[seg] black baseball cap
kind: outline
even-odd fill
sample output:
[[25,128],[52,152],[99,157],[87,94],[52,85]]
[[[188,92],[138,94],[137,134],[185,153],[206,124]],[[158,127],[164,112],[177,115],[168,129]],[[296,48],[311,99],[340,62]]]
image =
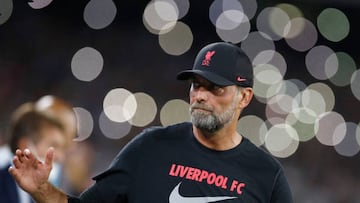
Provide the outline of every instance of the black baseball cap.
[[224,86],[235,85],[243,87],[253,87],[253,67],[248,56],[246,54],[241,48],[233,44],[226,42],[217,42],[208,45],[201,49],[195,59],[192,70],[186,70],[178,73],[177,78],[179,80],[187,80],[195,74],[203,77],[213,83],[220,86]]

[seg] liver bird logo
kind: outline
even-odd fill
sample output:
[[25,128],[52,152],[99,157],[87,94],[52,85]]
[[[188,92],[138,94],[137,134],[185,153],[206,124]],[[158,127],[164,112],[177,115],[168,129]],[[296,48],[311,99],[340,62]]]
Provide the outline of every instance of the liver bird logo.
[[202,62],[202,65],[206,66],[210,66],[211,59],[212,57],[216,52],[214,51],[208,51],[205,56],[205,58]]

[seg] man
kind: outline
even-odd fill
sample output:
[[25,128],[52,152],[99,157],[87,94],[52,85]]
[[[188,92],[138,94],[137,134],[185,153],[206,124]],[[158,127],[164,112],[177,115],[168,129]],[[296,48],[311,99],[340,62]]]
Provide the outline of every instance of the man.
[[[54,159],[55,162],[62,162],[64,158],[65,134],[61,123],[35,110],[34,104],[29,102],[22,105],[15,110],[12,115],[7,133],[8,142],[6,146],[1,147],[0,168],[0,196],[1,202],[22,203],[30,203],[31,199],[29,195],[18,187],[13,179],[8,172],[8,169],[11,164],[11,160],[15,153],[16,149],[24,150],[25,148],[31,149],[38,159],[44,160],[46,152],[49,147],[53,147],[57,149]],[[52,171],[50,180],[54,176]]]
[[251,63],[245,53],[237,46],[227,43],[213,43],[203,48],[196,57],[192,70],[183,71],[176,77],[181,80],[187,80],[191,81],[190,96],[190,111],[192,123],[183,123],[172,126],[151,128],[144,131],[123,148],[106,171],[93,179],[97,182],[88,189],[78,198],[68,196],[47,182],[47,177],[51,169],[52,158],[54,150],[50,148],[44,163],[38,162],[29,150],[17,150],[13,163],[14,167],[8,169],[19,184],[39,202],[123,202],[142,203],[146,202],[193,203],[219,202],[272,203],[292,203],[290,189],[280,164],[267,153],[257,147],[236,131],[238,119],[242,111],[249,103],[253,95],[253,72]]
[[76,148],[78,143],[73,141],[76,136],[77,130],[77,125],[76,116],[70,103],[59,97],[54,95],[44,95],[37,100],[34,104],[34,107],[36,111],[40,112],[50,118],[62,123],[64,129],[64,133],[66,138],[65,149],[65,155],[67,158],[63,163],[59,163],[53,164],[52,168],[52,172],[51,183],[57,187],[60,187],[65,190],[68,188],[63,184],[71,178],[64,172],[64,168],[70,166],[65,166],[66,161],[71,154],[69,154],[72,148]]
[[58,120],[63,124],[64,128],[65,135],[67,136],[66,145],[67,148],[71,147],[72,146],[69,146],[74,144],[73,140],[76,138],[77,130],[77,122],[75,113],[71,104],[63,99],[57,96],[53,95],[45,95],[41,97],[35,102],[35,109],[40,112],[54,119]]

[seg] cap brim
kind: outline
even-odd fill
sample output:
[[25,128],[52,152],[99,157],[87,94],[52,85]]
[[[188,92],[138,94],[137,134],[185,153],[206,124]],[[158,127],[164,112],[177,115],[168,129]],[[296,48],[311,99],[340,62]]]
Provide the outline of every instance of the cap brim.
[[236,85],[234,83],[226,79],[211,72],[209,72],[201,70],[186,70],[179,73],[178,72],[177,79],[180,80],[187,80],[194,76],[194,75],[198,75],[217,85],[222,86]]

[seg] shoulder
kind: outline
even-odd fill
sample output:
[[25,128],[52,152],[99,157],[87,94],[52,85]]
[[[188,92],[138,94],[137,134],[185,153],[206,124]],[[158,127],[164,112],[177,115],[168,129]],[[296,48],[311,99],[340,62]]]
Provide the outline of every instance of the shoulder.
[[188,132],[191,132],[192,126],[190,123],[181,123],[173,125],[164,127],[159,126],[155,126],[144,129],[141,133],[135,136],[131,141],[126,144],[124,148],[120,150],[118,156],[133,156],[133,154],[148,153],[148,149],[153,149],[156,147],[161,145],[165,143],[177,141],[177,140],[186,138],[186,137],[192,135]]
[[1,176],[0,181],[3,177],[8,176],[10,177],[11,176],[9,172],[8,173],[8,169],[11,165],[11,164],[9,161],[7,164],[0,167],[0,178]]
[[156,126],[150,127],[144,130],[142,134],[155,134],[161,132],[165,132],[163,133],[170,132],[179,132],[186,131],[192,128],[192,124],[188,122],[182,122],[184,123],[173,124],[175,125],[163,126]]
[[0,168],[0,195],[3,199],[5,195],[7,197],[8,197],[12,195],[16,195],[17,194],[13,192],[16,191],[16,185],[15,181],[8,171],[8,169],[11,165],[11,163],[9,161],[8,163]]
[[163,139],[167,140],[170,139],[180,139],[186,137],[186,135],[189,135],[192,131],[192,127],[191,123],[187,122],[183,122],[185,123],[181,123],[164,127],[162,126],[155,126],[145,129],[138,135],[134,138],[132,142],[139,142],[155,140],[157,141]]
[[270,167],[274,170],[277,171],[281,170],[281,166],[280,162],[267,151],[264,149],[255,145],[249,140],[246,138],[244,138],[243,143],[243,151],[248,157],[249,155],[249,160],[253,160],[250,162],[257,165],[264,165],[268,167]]
[[167,143],[177,141],[177,139],[182,139],[187,136],[183,134],[189,133],[187,131],[191,131],[192,127],[191,123],[181,123],[173,125],[164,127],[160,126],[155,126],[144,129],[141,133],[137,135],[121,149],[112,162],[107,170],[103,173],[95,177],[96,180],[100,179],[116,171],[123,171],[121,170],[129,171],[133,170],[144,159],[151,153],[157,149],[163,148],[165,146],[169,146],[163,143]]

